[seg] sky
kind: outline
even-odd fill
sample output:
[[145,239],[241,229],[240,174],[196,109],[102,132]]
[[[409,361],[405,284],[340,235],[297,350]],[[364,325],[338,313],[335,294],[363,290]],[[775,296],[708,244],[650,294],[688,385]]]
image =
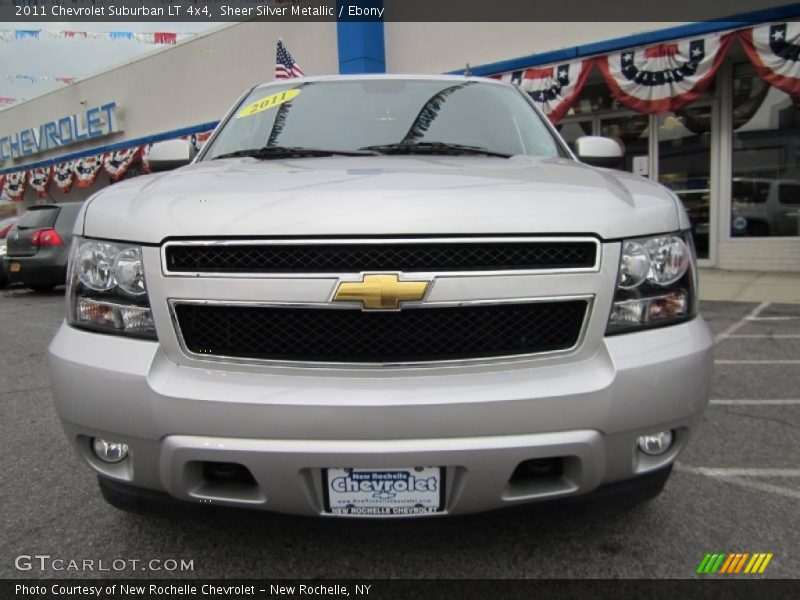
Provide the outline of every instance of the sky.
[[[6,41],[0,40],[0,96],[21,99],[30,99],[64,85],[56,81],[45,81],[10,80],[6,77],[18,74],[60,77],[86,77],[165,46],[146,44],[137,41],[72,38],[56,38],[43,35],[38,38]],[[174,32],[179,34],[178,41],[220,25],[216,23],[191,22],[185,23],[153,22],[140,23],[124,22],[90,23],[82,22],[22,22],[18,23],[0,23],[0,29],[36,29],[56,31],[130,31],[135,33],[154,32]]]

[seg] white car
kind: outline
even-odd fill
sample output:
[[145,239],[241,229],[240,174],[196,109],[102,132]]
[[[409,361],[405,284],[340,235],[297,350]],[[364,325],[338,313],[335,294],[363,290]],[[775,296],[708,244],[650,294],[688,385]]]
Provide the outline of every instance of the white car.
[[[137,178],[106,188],[85,203],[72,252],[67,319],[49,348],[55,405],[77,454],[97,473],[106,499],[123,508],[163,499],[329,517],[387,517],[452,515],[615,491],[646,498],[658,493],[706,407],[712,366],[712,335],[697,311],[696,270],[688,217],[670,190],[631,174],[596,168],[578,161],[524,93],[512,85],[476,77],[380,76],[298,78],[257,86],[236,103],[193,163],[171,172]],[[621,152],[613,141],[586,137],[577,146],[585,161],[614,162]],[[178,143],[148,157],[152,167],[190,156]]]
[[791,179],[734,178],[732,184],[732,210],[731,231],[732,235],[762,236],[800,236],[800,181]]

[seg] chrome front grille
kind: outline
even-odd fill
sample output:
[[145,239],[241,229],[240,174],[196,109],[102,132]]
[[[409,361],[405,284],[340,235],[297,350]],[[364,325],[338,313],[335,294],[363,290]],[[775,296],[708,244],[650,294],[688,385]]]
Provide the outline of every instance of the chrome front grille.
[[[507,236],[488,238],[229,240],[172,240],[161,246],[161,261],[165,285],[177,293],[166,295],[183,353],[196,359],[317,365],[397,365],[502,360],[576,351],[580,347],[595,302],[594,283],[600,275],[603,246],[593,237],[535,237]],[[396,281],[431,281],[429,291],[419,300],[406,300],[396,309],[367,310],[360,302],[334,300],[340,283],[366,282],[366,274],[392,274]]]

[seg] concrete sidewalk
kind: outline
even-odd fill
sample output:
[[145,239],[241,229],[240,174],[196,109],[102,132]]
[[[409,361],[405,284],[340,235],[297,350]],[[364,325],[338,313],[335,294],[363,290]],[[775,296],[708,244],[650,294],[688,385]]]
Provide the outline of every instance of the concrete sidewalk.
[[742,271],[728,271],[716,269],[705,269],[701,268],[699,278],[700,300],[782,303],[800,304],[800,272],[764,272]]

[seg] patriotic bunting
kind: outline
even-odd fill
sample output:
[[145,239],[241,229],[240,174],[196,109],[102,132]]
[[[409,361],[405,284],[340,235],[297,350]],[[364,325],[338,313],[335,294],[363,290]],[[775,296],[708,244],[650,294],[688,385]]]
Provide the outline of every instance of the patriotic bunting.
[[12,200],[17,202],[22,201],[26,189],[27,171],[21,171],[7,174],[5,186],[4,190],[6,195]]
[[112,31],[104,32],[82,31],[25,30],[0,30],[0,41],[8,42],[18,40],[39,39],[43,37],[61,39],[83,39],[120,41],[133,41],[145,44],[156,45],[171,45],[177,42],[178,35],[196,35],[191,33],[181,34],[173,32],[148,32],[140,33],[128,31]]
[[[5,189],[7,196],[16,201],[22,201],[27,183],[35,190],[39,198],[49,198],[49,189],[52,182],[63,193],[69,193],[76,182],[79,187],[91,187],[102,169],[108,174],[111,182],[119,181],[140,161],[141,171],[148,173],[144,146],[135,146],[107,153],[90,156],[55,164],[50,167],[39,167],[0,175],[0,193]],[[195,145],[196,149],[206,142],[214,130],[210,130],[182,136]]]
[[25,82],[36,83],[42,81],[56,81],[65,85],[69,85],[75,83],[76,79],[75,77],[68,77],[33,74],[0,74],[0,79],[17,82]]
[[48,198],[52,171],[51,167],[40,167],[32,169],[29,173],[29,185],[36,191],[38,198]]
[[800,22],[785,22],[768,24],[739,32],[739,38],[749,58],[759,75],[770,84],[787,93],[795,96],[800,95]]
[[69,193],[72,188],[74,177],[74,161],[67,161],[69,162],[60,163],[53,166],[53,172],[52,177],[58,189],[64,193]]
[[89,156],[77,159],[75,162],[74,171],[78,187],[89,187],[93,184],[99,173],[103,165],[103,155]]
[[591,70],[592,61],[587,60],[516,71],[498,76],[496,78],[514,83],[527,93],[547,117],[555,123],[564,117],[580,93]]
[[677,110],[700,97],[710,84],[733,38],[731,34],[713,34],[703,37],[681,40],[650,47],[631,49],[601,57],[597,61],[605,79],[615,97],[628,107],[643,113],[657,113]]
[[103,166],[112,181],[115,182],[121,179],[132,165],[141,155],[142,151],[142,147],[137,146],[108,153],[103,160]]
[[14,39],[22,39],[33,38],[38,39],[41,30],[14,30]]
[[[161,32],[156,32],[152,34],[153,36],[153,44],[175,44],[177,40],[177,33]],[[135,34],[138,35],[143,35],[141,34]],[[148,41],[147,43],[152,43]]]

